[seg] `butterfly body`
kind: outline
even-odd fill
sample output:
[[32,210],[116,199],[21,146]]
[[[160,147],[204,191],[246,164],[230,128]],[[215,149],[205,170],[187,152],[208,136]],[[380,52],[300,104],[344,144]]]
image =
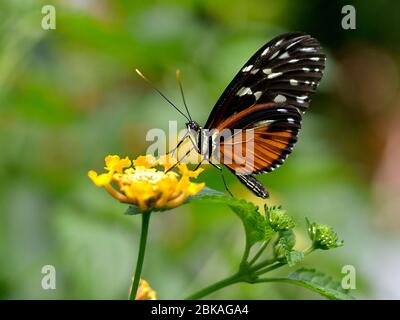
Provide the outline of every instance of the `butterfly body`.
[[195,150],[202,156],[202,162],[206,161],[218,168],[222,175],[222,170],[219,163],[224,165],[250,190],[259,197],[265,198],[269,196],[268,192],[262,184],[255,178],[255,174],[268,173],[280,166],[292,151],[301,127],[302,115],[307,109],[310,103],[310,97],[315,91],[322,77],[326,59],[317,40],[306,34],[300,33],[288,33],[280,36],[272,40],[258,50],[240,70],[225,90],[212,110],[206,124],[202,127],[196,122],[191,119],[187,124],[188,133],[185,137],[189,137]]

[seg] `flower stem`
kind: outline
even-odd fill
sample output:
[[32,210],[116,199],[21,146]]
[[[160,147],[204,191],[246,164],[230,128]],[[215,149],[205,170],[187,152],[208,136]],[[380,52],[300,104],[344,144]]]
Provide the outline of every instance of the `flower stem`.
[[311,245],[311,246],[304,250],[303,252],[304,256],[305,256],[311,253],[316,249]]
[[247,243],[247,242],[246,240],[246,245],[242,258],[240,265],[240,269],[246,268],[246,266],[248,262],[248,260],[247,262],[250,252],[250,247]]
[[265,241],[259,249],[258,251],[253,258],[249,263],[249,266],[253,265],[258,259],[262,254],[270,242],[270,240],[266,241]]
[[255,274],[255,275],[259,276],[281,267],[287,264],[285,263],[277,262],[277,263],[267,266],[269,267],[262,268],[260,267],[254,270]]
[[196,300],[201,298],[212,293],[230,285],[237,283],[242,281],[242,275],[241,273],[237,273],[233,275],[215,283],[191,295],[185,298],[185,300]]
[[135,300],[140,280],[145,253],[147,238],[149,223],[151,212],[146,212],[142,213],[142,221],[140,241],[139,249],[135,273],[133,280],[132,288],[130,294],[130,300]]

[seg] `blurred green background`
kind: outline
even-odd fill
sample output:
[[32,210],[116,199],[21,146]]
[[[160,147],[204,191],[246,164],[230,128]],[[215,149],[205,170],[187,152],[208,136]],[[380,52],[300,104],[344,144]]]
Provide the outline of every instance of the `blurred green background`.
[[[8,299],[126,299],[137,253],[140,218],[123,215],[125,205],[118,203],[103,190],[94,187],[87,177],[88,169],[101,170],[105,154],[118,154],[133,157],[144,153],[149,144],[144,137],[150,128],[168,128],[168,120],[179,120],[183,129],[185,121],[133,72],[138,67],[175,101],[180,101],[174,75],[176,68],[182,69],[186,95],[193,117],[203,124],[220,94],[239,69],[260,46],[281,33],[292,31],[308,32],[320,40],[328,57],[326,73],[303,122],[303,129],[294,153],[280,169],[260,178],[272,194],[269,204],[282,204],[297,221],[298,247],[307,247],[304,217],[334,226],[345,243],[344,248],[312,254],[302,263],[341,278],[341,266],[352,264],[357,270],[357,289],[350,292],[357,298],[400,299],[400,214],[400,170],[400,108],[399,76],[400,54],[399,19],[400,1],[353,1],[357,15],[357,30],[343,30],[341,9],[349,1],[238,1],[234,0],[186,1],[98,1],[92,0],[54,1],[2,0],[0,7],[0,298]],[[181,298],[233,272],[237,267],[243,247],[243,231],[239,219],[224,206],[208,207],[204,204],[194,203],[153,217],[143,275],[157,292],[160,299]],[[283,284],[243,285],[229,287],[209,298],[266,299],[321,299],[318,295],[297,287]],[[54,265],[57,272],[57,290],[43,290],[41,269],[46,264]],[[56,30],[42,30],[43,4],[53,4],[56,8]],[[253,196],[228,173],[228,182],[235,194],[262,205],[262,201]],[[200,177],[211,187],[224,190],[217,170],[208,168]]]

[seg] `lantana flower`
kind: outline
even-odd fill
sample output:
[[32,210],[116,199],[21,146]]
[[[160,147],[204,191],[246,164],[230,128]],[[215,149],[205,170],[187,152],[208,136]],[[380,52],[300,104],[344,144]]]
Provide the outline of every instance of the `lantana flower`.
[[[183,203],[187,197],[197,194],[204,186],[204,183],[194,183],[189,179],[196,178],[204,170],[200,168],[193,171],[188,169],[186,164],[181,163],[176,165],[177,160],[167,155],[157,159],[151,155],[141,156],[132,161],[127,157],[121,159],[118,155],[110,155],[105,158],[105,166],[104,168],[107,172],[99,174],[91,169],[87,174],[96,186],[103,187],[116,199],[125,203],[135,205],[143,211],[150,210],[156,208],[173,208]],[[170,170],[175,164],[178,169],[177,172]]]
[[308,232],[309,236],[313,243],[313,247],[316,249],[320,249],[325,250],[332,249],[343,246],[343,241],[338,241],[338,236],[332,227],[326,225],[313,222],[311,224],[307,218],[306,220],[308,227]]
[[267,207],[267,205],[264,206],[267,220],[271,226],[274,231],[278,232],[287,231],[292,229],[295,227],[295,223],[293,219],[287,214],[285,210],[283,210],[280,206],[278,207],[272,206],[274,207]]
[[157,300],[157,296],[155,291],[152,289],[147,281],[143,279],[140,279],[139,285],[135,300]]

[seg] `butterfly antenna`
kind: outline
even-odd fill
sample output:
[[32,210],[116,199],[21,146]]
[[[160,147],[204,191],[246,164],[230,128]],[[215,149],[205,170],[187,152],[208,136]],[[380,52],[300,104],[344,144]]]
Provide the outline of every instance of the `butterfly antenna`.
[[147,82],[150,87],[152,88],[162,97],[174,108],[189,121],[191,120],[173,103],[156,87],[152,84],[152,82],[148,79],[137,69],[135,69],[136,73],[146,82]]
[[185,108],[188,115],[190,119],[191,122],[192,120],[192,119],[186,103],[186,99],[185,98],[182,84],[181,79],[181,73],[179,69],[177,70],[176,71],[176,77],[180,90],[182,98],[184,105]]

